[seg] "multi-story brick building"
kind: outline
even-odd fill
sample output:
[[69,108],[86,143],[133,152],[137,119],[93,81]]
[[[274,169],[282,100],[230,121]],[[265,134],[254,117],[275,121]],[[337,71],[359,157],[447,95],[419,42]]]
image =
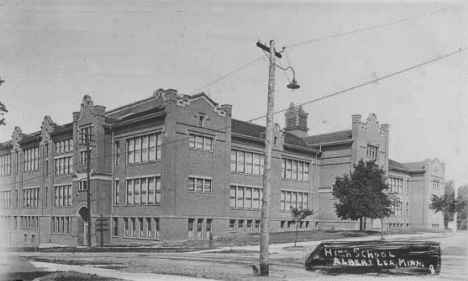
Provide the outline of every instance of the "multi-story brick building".
[[[180,96],[173,90],[157,90],[151,97],[108,111],[103,106],[95,105],[89,96],[85,96],[79,112],[73,112],[73,123],[56,125],[49,116],[44,117],[40,131],[26,135],[16,126],[11,140],[0,145],[1,175],[0,195],[4,227],[4,243],[35,245],[41,243],[86,244],[86,227],[92,223],[92,244],[148,244],[163,240],[186,239],[207,239],[212,235],[217,236],[259,231],[264,160],[264,127],[232,118],[232,106],[219,105],[203,93],[190,96]],[[290,206],[314,209],[318,212],[298,226],[302,229],[325,227],[357,228],[357,222],[339,220],[334,213],[331,191],[335,178],[349,172],[359,159],[376,159],[381,166],[388,170],[388,125],[379,125],[376,116],[372,114],[363,123],[359,115],[352,116],[352,130],[310,137],[307,133],[307,114],[301,108],[292,106],[286,113],[286,126],[283,131],[276,125],[274,131],[272,162],[271,231],[292,229]],[[91,136],[90,161],[90,183],[87,182],[87,159],[86,136]],[[91,222],[87,221],[88,208],[86,200],[89,187],[90,193]],[[413,200],[418,200],[415,186]]]
[[427,159],[419,162],[401,163],[391,160],[389,162],[389,181],[390,191],[394,193],[399,197],[400,201],[394,208],[394,215],[388,221],[386,226],[390,229],[396,228],[409,227],[414,229],[433,230],[440,230],[444,228],[442,213],[436,213],[429,208],[430,201],[433,194],[440,196],[444,194],[445,190],[445,165],[437,159],[432,160]]

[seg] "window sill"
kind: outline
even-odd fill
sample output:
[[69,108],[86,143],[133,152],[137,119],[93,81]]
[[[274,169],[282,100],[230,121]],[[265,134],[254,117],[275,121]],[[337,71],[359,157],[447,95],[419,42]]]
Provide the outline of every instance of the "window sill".
[[213,150],[209,150],[201,149],[193,148],[189,147],[189,150],[200,151],[206,152],[210,152],[212,153],[215,151]]
[[264,175],[258,174],[252,174],[248,173],[236,172],[231,171],[231,174],[235,174],[247,176],[261,177]]
[[[140,237],[125,236],[121,237],[123,239],[131,239],[136,240],[134,239],[140,240],[144,240],[142,241],[148,240],[146,241],[153,240],[160,240],[160,238],[158,237],[154,238],[142,237]],[[120,238],[119,236],[112,236],[112,238]]]
[[257,209],[243,209],[230,207],[230,210],[237,211],[261,211],[261,208]]
[[308,180],[301,180],[291,179],[281,178],[282,180],[287,181],[302,183],[309,183],[312,181]]
[[[129,207],[144,206],[161,206],[161,203],[156,203],[152,204],[126,204],[122,206],[124,207]],[[117,206],[117,207],[121,207],[119,206],[121,205]]]
[[130,163],[126,163],[126,166],[135,166],[139,165],[152,164],[156,163],[161,162],[161,159],[157,159],[155,160],[151,160],[146,162]]
[[209,195],[214,194],[211,192],[206,192],[198,191],[186,190],[190,193],[197,193]]

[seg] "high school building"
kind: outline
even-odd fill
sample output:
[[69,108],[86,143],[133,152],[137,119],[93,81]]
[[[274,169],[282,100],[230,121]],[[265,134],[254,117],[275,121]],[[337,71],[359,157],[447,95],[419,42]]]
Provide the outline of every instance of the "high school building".
[[[264,168],[264,149],[265,127],[232,118],[232,106],[219,105],[203,93],[190,96],[177,94],[175,90],[158,89],[151,97],[111,110],[93,103],[91,97],[85,95],[79,111],[73,113],[73,122],[60,125],[46,115],[39,131],[31,134],[24,134],[19,127],[15,128],[11,141],[0,144],[0,202],[4,245],[37,245],[44,243],[79,245],[87,244],[86,227],[91,222],[93,244],[150,244],[165,240],[207,239],[211,236],[233,235],[259,231],[262,200],[262,176]],[[286,113],[286,127],[282,129],[276,125],[274,130],[272,162],[271,231],[284,231],[292,229],[290,206],[314,209],[316,213],[300,224],[299,229],[336,228],[357,229],[357,222],[340,220],[335,216],[332,188],[336,177],[350,172],[359,159],[376,160],[389,174],[389,182],[393,191],[399,193],[403,202],[393,210],[395,214],[383,222],[386,228],[415,228],[430,229],[444,227],[440,217],[427,208],[427,201],[434,190],[443,191],[444,165],[437,161],[400,164],[388,159],[388,142],[389,126],[378,122],[374,113],[364,120],[360,115],[353,115],[351,130],[319,135],[308,135],[307,114],[302,108],[292,105]],[[85,144],[89,144],[90,182],[87,181],[88,153]],[[88,215],[87,192],[89,188],[91,221],[87,220]],[[379,228],[380,221],[369,221],[368,228]]]

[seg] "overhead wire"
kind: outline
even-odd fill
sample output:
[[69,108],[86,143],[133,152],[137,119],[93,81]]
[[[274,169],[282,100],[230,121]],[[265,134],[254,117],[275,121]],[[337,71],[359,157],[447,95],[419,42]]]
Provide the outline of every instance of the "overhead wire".
[[[463,48],[460,48],[456,51],[443,55],[431,60],[409,67],[403,69],[383,76],[379,78],[371,80],[367,82],[356,85],[340,91],[305,102],[300,104],[295,107],[297,107],[309,104],[345,93],[356,89],[376,82],[382,80],[398,75],[403,73],[443,59],[464,51],[468,50],[468,46]],[[175,143],[188,140],[191,137],[185,137],[167,142],[162,142],[161,147],[169,145]],[[233,127],[230,125],[218,128],[212,129],[215,131],[222,132],[227,129]],[[263,115],[246,121],[250,123],[254,121],[262,119],[267,116]],[[42,177],[42,175],[36,177],[32,177],[25,180],[24,179],[22,183],[28,182]],[[286,108],[275,112],[273,114],[281,113],[286,111],[290,108]],[[2,186],[13,186],[14,182],[9,184],[2,184]],[[106,156],[100,158],[110,158],[114,156],[112,155]],[[50,171],[49,175],[53,174]],[[92,160],[95,157],[91,157]]]
[[[335,38],[352,34],[379,28],[391,25],[398,23],[412,20],[423,17],[429,15],[433,15],[447,11],[452,10],[452,8],[444,8],[438,10],[417,15],[406,18],[396,20],[387,22],[382,24],[369,27],[363,28],[358,29],[342,33],[335,34],[328,36],[314,39],[301,42],[286,46],[285,48],[292,48],[329,39]],[[214,80],[201,87],[200,87],[195,90],[191,91],[191,95],[222,80],[248,67],[261,59],[264,56],[260,56],[254,60],[247,63]],[[289,56],[288,59],[289,62]]]
[[380,28],[387,26],[392,25],[403,22],[409,21],[423,17],[429,15],[433,15],[447,11],[453,10],[453,8],[445,8],[434,11],[424,13],[422,14],[416,15],[409,17],[392,21],[387,22],[382,24],[358,29],[346,32],[335,34],[328,36],[309,40],[293,44],[286,46],[286,48],[293,48],[304,45],[318,42],[323,40],[335,38],[343,36],[350,35],[356,33],[370,30]]
[[[403,69],[383,76],[379,78],[374,79],[364,83],[359,84],[349,88],[315,99],[297,105],[297,107],[315,102],[328,98],[342,94],[347,92],[376,82],[411,70],[431,63],[445,58],[461,52],[466,51],[468,47],[460,48],[456,51],[443,55],[431,60],[409,67]],[[248,122],[255,121],[266,117],[267,116],[262,116],[249,120]],[[275,115],[279,113],[284,112],[290,108],[287,108],[282,110],[274,112]]]

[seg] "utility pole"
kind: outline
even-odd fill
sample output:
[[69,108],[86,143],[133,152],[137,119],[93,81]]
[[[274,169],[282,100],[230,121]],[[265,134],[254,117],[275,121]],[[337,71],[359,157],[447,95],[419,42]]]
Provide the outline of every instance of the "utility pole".
[[88,222],[86,235],[89,248],[90,247],[92,247],[91,234],[92,223],[91,220],[91,209],[90,198],[91,194],[90,189],[91,185],[90,180],[90,175],[91,167],[90,163],[91,161],[90,152],[91,152],[90,148],[95,145],[90,144],[95,140],[90,139],[92,138],[91,128],[93,127],[89,127],[83,131],[81,131],[82,141],[84,137],[84,143],[81,144],[85,146],[86,146],[87,178],[86,186],[87,190],[86,189],[87,199],[87,210],[88,208],[87,217],[87,222]]
[[261,230],[260,253],[260,262],[259,275],[264,276],[269,276],[269,231],[270,209],[270,197],[271,175],[271,164],[272,142],[273,135],[274,101],[275,70],[275,56],[277,55],[282,56],[275,52],[275,41],[271,39],[269,48],[259,42],[257,44],[258,47],[264,50],[268,50],[270,55],[268,91],[267,114],[265,144],[265,166],[263,178],[263,196],[261,214]]

